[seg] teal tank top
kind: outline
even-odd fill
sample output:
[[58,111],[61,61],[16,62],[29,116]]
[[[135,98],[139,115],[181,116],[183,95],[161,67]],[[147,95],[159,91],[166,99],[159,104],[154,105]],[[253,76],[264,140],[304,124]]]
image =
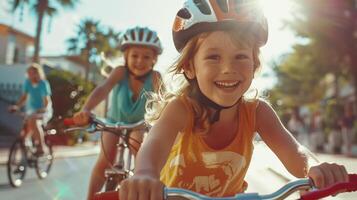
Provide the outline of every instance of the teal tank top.
[[147,93],[153,91],[152,73],[149,74],[144,81],[144,84],[135,102],[132,98],[133,97],[133,93],[129,85],[129,74],[128,70],[125,70],[124,78],[115,85],[111,93],[110,101],[107,116],[108,119],[113,122],[134,123],[144,119],[145,110],[145,106],[147,98]]

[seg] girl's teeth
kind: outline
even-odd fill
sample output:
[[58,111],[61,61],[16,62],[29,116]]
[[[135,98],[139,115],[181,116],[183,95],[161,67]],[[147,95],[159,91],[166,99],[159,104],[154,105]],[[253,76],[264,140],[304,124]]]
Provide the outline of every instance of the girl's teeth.
[[234,86],[238,84],[238,82],[229,82],[231,83],[225,82],[216,82],[217,85],[226,87],[230,87]]

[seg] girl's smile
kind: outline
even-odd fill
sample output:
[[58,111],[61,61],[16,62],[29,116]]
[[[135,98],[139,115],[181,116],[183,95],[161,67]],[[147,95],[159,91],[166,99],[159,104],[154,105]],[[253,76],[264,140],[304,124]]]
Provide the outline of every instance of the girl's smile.
[[144,75],[145,74],[151,70],[156,61],[156,55],[154,51],[150,48],[143,46],[133,46],[128,49],[128,54],[127,58],[128,66],[132,73],[133,73],[138,76]]

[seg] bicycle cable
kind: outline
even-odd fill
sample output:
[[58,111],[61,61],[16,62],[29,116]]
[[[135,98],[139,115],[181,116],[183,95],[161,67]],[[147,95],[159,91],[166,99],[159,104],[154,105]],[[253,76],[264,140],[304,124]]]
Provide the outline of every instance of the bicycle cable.
[[[101,147],[103,150],[103,152],[104,156],[108,163],[110,168],[114,169],[113,161],[112,163],[109,158],[109,157],[106,152],[103,140],[103,135],[105,134],[101,134]],[[114,134],[119,138],[118,143],[120,139],[124,140],[125,143],[127,143],[129,151],[133,151],[130,149],[132,149],[137,152],[138,152],[139,148],[140,147],[136,147],[129,142],[126,142],[125,140],[125,136],[124,136],[121,134],[118,135]],[[131,132],[130,131],[128,138],[129,140],[135,142],[136,144],[141,145],[141,142],[137,140],[132,137],[130,137]],[[117,151],[116,153],[118,153]]]

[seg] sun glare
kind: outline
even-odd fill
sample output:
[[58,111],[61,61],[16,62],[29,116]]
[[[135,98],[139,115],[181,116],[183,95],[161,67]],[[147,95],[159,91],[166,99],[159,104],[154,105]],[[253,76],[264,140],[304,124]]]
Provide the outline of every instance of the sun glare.
[[273,20],[279,20],[286,19],[290,17],[292,12],[294,12],[294,4],[292,0],[259,0],[259,3],[263,10],[267,18]]
[[254,79],[253,84],[253,88],[257,88],[260,90],[271,88],[275,83],[276,79],[271,76],[273,74],[270,67],[269,63],[273,60],[277,59],[281,54],[290,51],[290,47],[295,43],[296,39],[293,33],[286,29],[282,29],[283,25],[283,21],[287,19],[291,19],[292,13],[296,11],[296,7],[293,0],[258,0],[259,3],[268,21],[269,32],[268,43],[261,50],[261,54],[262,74],[266,74],[266,77],[260,76]]

